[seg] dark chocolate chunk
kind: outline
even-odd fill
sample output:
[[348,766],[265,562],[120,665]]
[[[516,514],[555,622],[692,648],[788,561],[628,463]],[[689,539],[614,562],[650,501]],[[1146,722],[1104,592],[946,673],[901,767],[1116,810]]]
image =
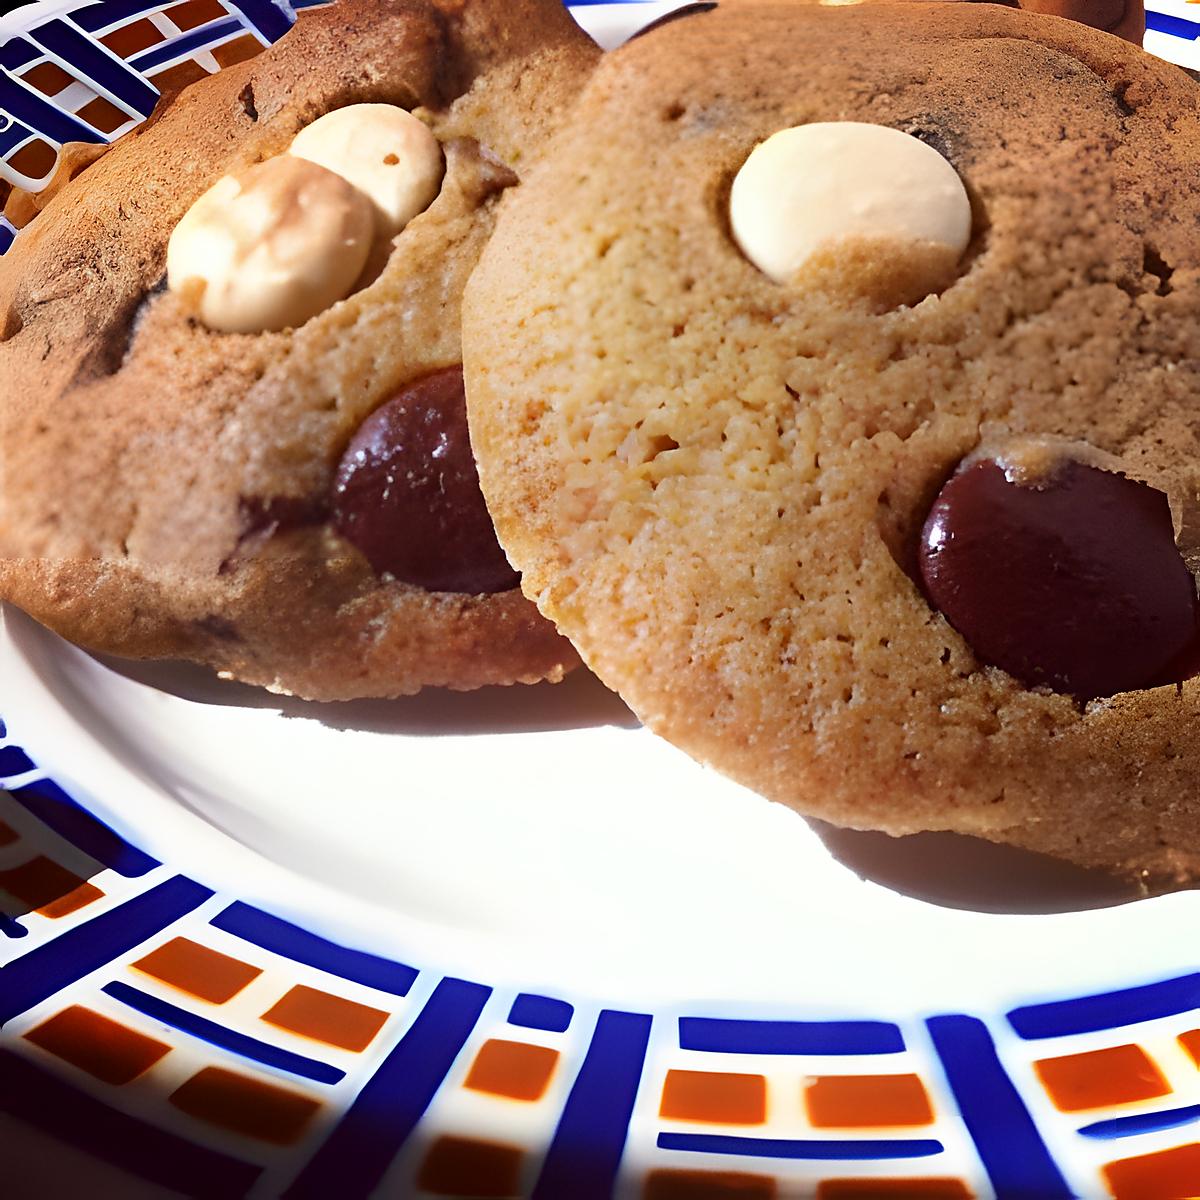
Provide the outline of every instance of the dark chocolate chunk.
[[1043,685],[1084,700],[1167,682],[1163,675],[1197,639],[1197,587],[1175,544],[1170,510],[1165,493],[1123,476],[1069,459],[1034,484],[1013,481],[995,460],[981,460],[959,470],[942,488],[923,527],[919,571],[927,597],[962,635],[981,661],[1002,668],[1029,686]]
[[501,549],[482,496],[468,434],[462,367],[453,367],[415,381],[373,413],[355,434],[338,467],[332,500],[335,528],[364,554],[376,571],[431,591],[479,594],[505,591],[517,586],[518,578]]
[[239,515],[242,527],[240,542],[253,538],[267,538],[277,533],[322,523],[328,518],[328,506],[322,501],[308,497],[278,496],[267,497],[255,496],[244,496],[239,499]]

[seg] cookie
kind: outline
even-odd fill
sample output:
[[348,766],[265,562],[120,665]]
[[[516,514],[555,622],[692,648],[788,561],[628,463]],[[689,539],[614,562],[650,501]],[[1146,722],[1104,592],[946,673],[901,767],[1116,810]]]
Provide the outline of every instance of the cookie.
[[[957,3],[993,2],[1035,13],[1073,20],[1115,34],[1140,45],[1146,31],[1144,0],[946,0]],[[911,0],[811,0],[811,2],[829,6],[863,3],[905,3]]]
[[1143,0],[1020,0],[1019,7],[1032,12],[1075,20],[1114,34],[1140,45],[1146,30],[1145,8]]
[[833,823],[896,833],[955,830],[1125,872],[1187,878],[1200,862],[1200,807],[1190,799],[1200,772],[1200,688],[1195,651],[1200,479],[1200,196],[1193,165],[1200,147],[1196,84],[1110,34],[992,5],[917,4],[824,8],[765,3],[730,5],[677,20],[610,55],[591,79],[551,154],[510,199],[468,291],[464,312],[469,415],[485,498],[526,591],[654,731],[762,794]]
[[[942,0],[948,3],[1002,3],[1009,7],[1076,21],[1115,34],[1141,46],[1146,29],[1144,0]],[[697,3],[688,4],[660,18],[646,28],[648,32],[659,26],[702,11],[709,11],[718,6],[717,0],[705,0]],[[863,4],[928,2],[928,0],[791,0],[795,3],[835,7]],[[724,4],[756,3],[760,0],[720,0]]]
[[80,645],[124,656],[193,659],[237,679],[317,700],[400,695],[430,684],[454,688],[558,678],[577,661],[569,645],[523,596],[491,530],[474,474],[462,396],[459,306],[464,285],[491,230],[498,202],[533,162],[600,53],[556,1],[346,0],[307,17],[273,49],[184,91],[58,195],[0,264],[0,441],[6,449],[0,488],[0,595]]

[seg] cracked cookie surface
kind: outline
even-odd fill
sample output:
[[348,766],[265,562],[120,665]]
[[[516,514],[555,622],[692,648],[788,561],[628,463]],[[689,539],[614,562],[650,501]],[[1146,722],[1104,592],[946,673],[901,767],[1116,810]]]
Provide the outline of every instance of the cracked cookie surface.
[[[559,677],[577,661],[570,647],[508,581],[493,594],[428,591],[377,573],[332,521],[331,496],[340,457],[368,416],[409,384],[461,363],[459,308],[464,285],[493,226],[496,204],[537,155],[599,54],[556,0],[526,0],[500,5],[482,0],[347,0],[306,17],[284,40],[256,59],[186,90],[57,196],[0,265],[0,440],[0,594],[73,641],[119,655],[196,659],[241,680],[316,699],[398,695],[431,684],[461,688]],[[163,283],[167,239],[189,206],[221,176],[284,153],[297,132],[328,111],[371,102],[417,111],[443,146],[447,172],[437,199],[402,230],[379,276],[294,330],[244,335],[207,330]]]
[[[1169,496],[1179,549],[1194,572],[1200,558],[1194,499],[1200,494],[1200,198],[1193,165],[1200,145],[1197,86],[1179,71],[1106,34],[996,6],[913,4],[816,9],[769,2],[726,6],[671,23],[608,57],[585,91],[557,148],[510,201],[469,289],[464,310],[470,421],[488,507],[527,592],[654,731],[761,793],[838,824],[902,833],[954,829],[1164,881],[1191,876],[1200,862],[1200,807],[1192,797],[1199,769],[1200,679],[1082,701],[1025,683],[982,661],[915,583],[919,533],[938,491],[963,458],[993,441],[1027,436],[1083,445]],[[952,283],[910,307],[893,305],[885,287],[863,287],[861,265],[832,255],[790,284],[774,284],[740,253],[727,223],[730,183],[754,147],[778,130],[823,120],[880,123],[921,138],[947,158],[965,181],[975,213],[972,240]]]

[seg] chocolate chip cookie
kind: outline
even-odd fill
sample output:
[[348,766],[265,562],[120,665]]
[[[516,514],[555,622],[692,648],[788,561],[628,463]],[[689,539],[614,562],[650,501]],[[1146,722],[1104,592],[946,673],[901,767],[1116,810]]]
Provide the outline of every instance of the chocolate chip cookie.
[[[491,230],[498,202],[532,164],[599,55],[557,0],[346,0],[307,17],[272,50],[181,93],[59,194],[0,264],[0,594],[74,642],[119,655],[194,659],[238,679],[309,698],[337,699],[558,678],[576,662],[573,650],[523,597],[482,506],[465,422],[459,312],[463,287]],[[369,121],[330,126],[351,109]],[[386,130],[395,130],[397,153],[385,153]]]
[[[1117,35],[1140,46],[1146,30],[1145,0],[942,0],[946,3],[1000,3],[1010,7],[1076,21]],[[710,11],[718,6],[718,0],[703,0],[697,3],[687,4],[659,19],[648,30],[701,11]],[[864,4],[929,2],[929,0],[792,0],[791,2],[830,7]],[[726,5],[756,3],[760,0],[719,0]]]
[[610,55],[591,79],[551,155],[510,199],[468,290],[464,313],[469,416],[486,501],[526,591],[654,731],[769,797],[842,825],[891,831],[955,830],[1161,880],[1193,876],[1200,862],[1200,692],[1195,571],[1200,567],[1200,324],[1200,194],[1193,165],[1200,150],[1199,91],[1186,75],[1104,32],[994,5],[922,4],[813,7],[769,2],[716,7],[672,22]]
[[[1000,3],[1027,11],[1076,21],[1115,34],[1140,45],[1145,32],[1145,10],[1143,0],[945,0],[956,3]],[[830,6],[863,3],[907,3],[911,0],[810,0],[814,3]]]

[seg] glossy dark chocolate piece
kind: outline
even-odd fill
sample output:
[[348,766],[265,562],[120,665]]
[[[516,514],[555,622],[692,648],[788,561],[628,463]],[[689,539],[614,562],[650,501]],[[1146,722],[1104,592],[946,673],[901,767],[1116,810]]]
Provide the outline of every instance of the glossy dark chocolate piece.
[[1033,486],[1011,481],[997,461],[981,460],[959,470],[941,489],[923,529],[919,557],[920,575],[928,598],[963,636],[981,661],[1002,668],[1029,686],[1044,685],[1085,700],[1171,681],[1163,677],[1197,639],[1197,588],[1175,544],[1170,510],[1165,494],[1142,483],[1069,459]]
[[519,583],[499,544],[481,493],[468,433],[462,367],[453,367],[415,381],[374,412],[354,435],[338,467],[332,499],[335,528],[362,551],[376,571],[431,591],[478,594],[506,591]]

